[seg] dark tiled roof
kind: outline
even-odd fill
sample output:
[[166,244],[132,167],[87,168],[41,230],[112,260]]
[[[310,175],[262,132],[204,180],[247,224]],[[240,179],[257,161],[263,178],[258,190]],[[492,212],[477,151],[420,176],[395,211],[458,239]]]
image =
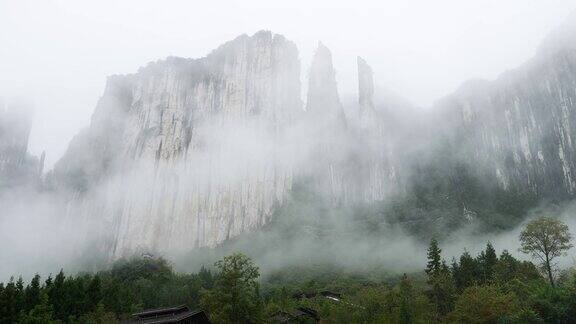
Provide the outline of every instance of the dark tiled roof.
[[209,320],[206,314],[201,310],[191,311],[185,304],[180,306],[147,310],[133,314],[134,320],[123,322],[126,323],[157,324],[166,323],[179,323],[185,320],[193,320],[194,323],[209,323]]
[[177,323],[185,319],[196,317],[204,317],[206,316],[203,311],[189,311],[181,313],[171,316],[165,316],[154,318],[151,317],[132,321],[127,323],[155,324],[172,323]]
[[137,313],[132,314],[133,317],[143,318],[145,317],[156,316],[160,316],[166,314],[172,314],[185,312],[189,311],[189,308],[185,305],[182,305],[178,306],[166,308],[163,308],[147,310]]

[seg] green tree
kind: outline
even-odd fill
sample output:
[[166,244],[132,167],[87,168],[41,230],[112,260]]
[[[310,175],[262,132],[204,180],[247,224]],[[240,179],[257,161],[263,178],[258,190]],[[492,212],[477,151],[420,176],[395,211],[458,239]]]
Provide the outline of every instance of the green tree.
[[571,240],[571,235],[569,232],[568,226],[559,220],[547,217],[541,217],[528,223],[520,235],[521,246],[520,251],[530,255],[540,261],[543,268],[547,274],[551,285],[555,285],[553,277],[552,261],[559,256],[566,254],[566,251],[572,247]]
[[478,282],[479,267],[477,262],[466,250],[460,257],[458,266],[455,271],[453,265],[453,276],[456,288],[460,292]]
[[57,323],[53,318],[53,312],[51,304],[50,306],[48,295],[43,291],[39,296],[38,304],[35,305],[28,313],[24,313],[20,318],[19,323],[26,324],[46,324]]
[[201,304],[210,312],[212,321],[220,323],[253,323],[261,321],[262,308],[258,285],[259,270],[247,256],[239,253],[235,253],[215,263],[216,267],[219,271],[216,278],[213,289],[204,292],[201,299]]
[[438,241],[433,238],[428,249],[428,261],[425,271],[428,277],[427,281],[430,287],[428,294],[431,300],[436,306],[438,314],[443,316],[448,313],[452,306],[455,292],[454,282],[448,266],[442,259],[441,254],[441,250],[438,245]]
[[399,295],[400,299],[399,312],[399,323],[405,324],[409,324],[414,322],[414,317],[413,310],[411,304],[414,299],[414,294],[412,285],[406,274],[404,274],[401,281],[399,285]]
[[25,308],[26,312],[31,310],[39,303],[40,299],[40,277],[37,273],[33,278],[30,283],[26,288],[24,292],[25,298]]
[[89,313],[84,315],[79,318],[78,323],[87,324],[113,324],[118,322],[114,313],[108,312],[106,311],[104,306],[102,303],[98,303],[95,308],[95,311]]
[[16,284],[16,293],[15,300],[14,300],[16,308],[18,311],[22,310],[25,306],[25,294],[24,283],[22,277],[20,276],[17,281]]
[[428,260],[427,265],[425,272],[427,273],[429,280],[435,276],[440,275],[442,266],[441,253],[441,249],[439,248],[438,241],[434,238],[432,238],[428,249],[427,256]]
[[96,274],[92,279],[87,289],[88,305],[89,303],[88,308],[93,310],[100,302],[102,298],[101,283],[100,277]]
[[23,299],[22,295],[22,291],[17,288],[17,284],[15,283],[13,278],[11,278],[4,288],[0,297],[0,323],[12,323],[16,322],[19,313],[21,309],[21,305],[18,301]]
[[64,283],[66,278],[62,269],[55,277],[48,294],[50,302],[53,306],[54,310],[54,317],[61,320],[65,320],[67,318],[66,305],[65,306],[66,299],[66,295]]
[[509,284],[512,280],[517,279],[524,282],[541,279],[541,276],[536,267],[532,262],[526,261],[520,261],[516,259],[505,249],[501,254],[499,259],[494,268],[494,272],[493,277],[495,282],[504,285]]
[[197,275],[201,283],[202,287],[206,289],[210,289],[213,287],[214,283],[214,276],[211,271],[202,266],[199,271]]
[[519,307],[514,294],[502,292],[497,286],[491,285],[484,285],[482,286],[473,286],[466,289],[456,301],[454,310],[448,315],[448,322],[463,323],[495,323],[518,313]]
[[497,256],[494,248],[490,242],[488,242],[485,251],[482,251],[478,258],[477,263],[478,261],[479,268],[481,275],[480,281],[483,283],[487,283],[491,281],[494,274],[494,269],[498,261],[498,257]]

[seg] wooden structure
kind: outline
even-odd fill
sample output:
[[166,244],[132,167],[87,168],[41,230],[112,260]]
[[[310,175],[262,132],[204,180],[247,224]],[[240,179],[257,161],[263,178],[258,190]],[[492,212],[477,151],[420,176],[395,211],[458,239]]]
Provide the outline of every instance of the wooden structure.
[[188,306],[182,305],[180,306],[148,310],[133,314],[134,319],[124,323],[155,324],[171,323],[194,324],[210,324],[210,321],[204,311],[200,310],[193,311],[188,308]]

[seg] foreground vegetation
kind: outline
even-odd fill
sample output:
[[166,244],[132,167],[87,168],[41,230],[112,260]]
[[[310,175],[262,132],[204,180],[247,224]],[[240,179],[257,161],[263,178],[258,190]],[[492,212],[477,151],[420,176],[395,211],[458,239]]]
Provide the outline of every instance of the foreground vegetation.
[[[111,269],[94,274],[83,274],[68,276],[62,271],[55,276],[42,279],[37,274],[26,286],[21,278],[0,284],[0,323],[112,323],[129,318],[130,314],[145,309],[185,304],[193,308],[205,309],[214,323],[252,323],[267,322],[269,318],[280,311],[290,311],[301,305],[314,309],[326,323],[572,323],[576,321],[576,275],[569,270],[554,276],[554,259],[571,247],[569,230],[560,222],[549,219],[539,219],[529,224],[520,237],[523,251],[535,257],[541,264],[518,260],[506,251],[498,253],[489,242],[479,255],[474,256],[467,252],[448,262],[442,258],[442,252],[435,239],[430,242],[426,267],[422,272],[394,276],[387,273],[349,273],[329,265],[320,265],[314,269],[294,267],[260,278],[259,270],[248,257],[241,254],[233,254],[216,263],[213,270],[202,268],[197,274],[177,274],[165,260],[148,258],[125,260],[115,263]],[[312,293],[327,290],[339,293],[342,297],[336,300],[319,296],[308,298],[293,298],[294,293]]]

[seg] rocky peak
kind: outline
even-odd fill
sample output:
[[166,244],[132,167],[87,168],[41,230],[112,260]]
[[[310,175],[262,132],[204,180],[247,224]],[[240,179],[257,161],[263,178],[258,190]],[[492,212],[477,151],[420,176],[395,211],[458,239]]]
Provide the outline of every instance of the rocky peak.
[[315,117],[332,122],[344,122],[344,116],[343,109],[338,92],[335,76],[336,73],[332,61],[332,56],[330,50],[320,42],[314,56],[311,66],[309,76],[308,96],[306,109],[308,113]]
[[31,184],[39,178],[42,168],[41,164],[36,157],[31,156],[28,152],[29,136],[31,131],[33,110],[30,103],[23,101],[17,101],[7,105],[0,101],[0,189],[11,186]]
[[361,129],[374,128],[376,121],[376,114],[373,101],[374,91],[373,73],[371,68],[363,58],[357,56],[359,89],[359,111],[360,125]]

